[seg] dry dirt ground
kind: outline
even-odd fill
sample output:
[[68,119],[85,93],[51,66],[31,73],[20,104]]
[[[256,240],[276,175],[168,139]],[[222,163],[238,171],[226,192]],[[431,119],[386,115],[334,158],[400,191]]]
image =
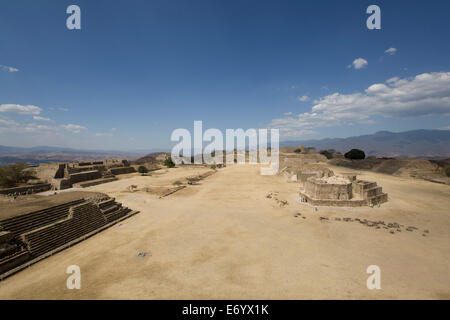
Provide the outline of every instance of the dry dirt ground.
[[[310,205],[298,203],[297,183],[287,183],[282,176],[262,176],[258,174],[258,167],[250,165],[234,165],[223,169],[199,183],[162,198],[148,190],[159,187],[172,187],[173,182],[189,176],[207,172],[206,168],[178,168],[153,172],[151,176],[130,175],[126,178],[113,182],[88,188],[87,190],[105,192],[140,213],[95,236],[26,269],[0,283],[0,299],[419,299],[450,299],[450,187],[440,184],[361,171],[360,178],[377,181],[389,195],[389,202],[380,207],[348,208],[319,207],[317,213]],[[355,222],[346,222],[334,219],[347,217],[398,223],[404,226],[393,234],[383,228],[378,229]],[[66,268],[71,265],[80,265],[82,279],[80,291],[66,289]],[[368,290],[366,268],[375,264],[381,268],[381,290]],[[137,185],[136,192],[128,192],[129,185]],[[352,170],[344,168],[333,168],[335,172]],[[418,230],[406,231],[407,226],[415,226]],[[287,205],[279,206],[282,200],[288,201]],[[271,192],[272,198],[265,197]]]

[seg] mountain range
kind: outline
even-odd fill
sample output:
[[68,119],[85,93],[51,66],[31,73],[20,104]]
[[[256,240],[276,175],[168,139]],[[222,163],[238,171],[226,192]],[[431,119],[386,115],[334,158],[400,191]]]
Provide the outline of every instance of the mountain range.
[[[345,138],[329,138],[318,140],[304,140],[286,141],[280,142],[280,147],[285,146],[295,146],[302,145],[308,147],[315,147],[317,151],[332,149],[344,153],[354,148],[360,149],[364,150],[367,156],[405,158],[413,157],[436,158],[450,158],[450,130],[426,130],[422,129],[397,133],[386,131],[381,131],[373,134],[357,136]],[[0,146],[0,165],[3,165],[20,161],[35,164],[51,162],[79,161],[98,160],[109,158],[122,158],[133,160],[148,154],[168,150],[156,149],[129,151],[103,150],[86,150],[69,148],[46,146],[38,146],[29,148],[8,146]]]
[[107,159],[128,159],[130,160],[139,158],[151,152],[159,151],[159,149],[155,149],[131,151],[103,150],[86,150],[69,148],[46,146],[39,146],[27,148],[23,147],[1,146],[0,144],[0,165],[4,165],[19,162],[24,162],[35,165],[40,163],[59,162],[82,161],[87,161]]
[[315,147],[317,151],[332,149],[344,153],[354,148],[364,150],[367,156],[388,157],[404,158],[413,157],[438,158],[443,158],[450,157],[450,130],[428,130],[423,129],[396,133],[387,131],[380,131],[373,134],[357,136],[345,138],[330,138],[318,140],[310,140],[288,141],[280,142],[280,146],[294,146],[301,145],[309,147]]

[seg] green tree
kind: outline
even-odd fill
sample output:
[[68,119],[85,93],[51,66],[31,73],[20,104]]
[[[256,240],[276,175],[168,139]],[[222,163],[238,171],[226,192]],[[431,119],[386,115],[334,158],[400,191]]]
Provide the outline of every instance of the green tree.
[[30,170],[26,170],[27,166],[25,163],[20,162],[8,165],[0,167],[0,186],[8,188],[9,187],[13,187],[20,183],[24,183],[31,179],[35,179],[34,172]]
[[363,151],[359,149],[353,149],[348,152],[344,154],[345,158],[355,160],[353,159],[358,160],[365,159],[365,155],[364,151]]
[[138,167],[138,172],[143,174],[148,172],[148,170],[145,166],[141,165]]
[[172,161],[171,157],[168,157],[168,158],[164,160],[163,165],[168,166],[166,167],[171,168],[175,167],[175,163]]
[[333,157],[332,153],[326,150],[321,150],[323,151],[318,152],[323,155],[328,159],[332,159]]
[[445,165],[443,169],[444,169],[444,172],[447,177],[450,177],[450,165],[446,164],[448,165]]

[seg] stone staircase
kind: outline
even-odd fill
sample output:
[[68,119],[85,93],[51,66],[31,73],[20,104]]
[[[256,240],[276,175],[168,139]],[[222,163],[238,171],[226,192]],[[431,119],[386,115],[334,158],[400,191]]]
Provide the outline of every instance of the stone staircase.
[[32,263],[50,255],[86,238],[108,227],[121,220],[138,213],[117,203],[114,198],[103,198],[99,199],[79,199],[60,205],[10,218],[0,221],[1,236],[0,240],[0,279],[15,272],[25,265]]
[[100,210],[107,220],[109,222],[113,221],[122,217],[129,213],[132,209],[122,207],[122,204],[118,203],[116,203],[114,198],[112,198],[98,204]]
[[33,257],[37,257],[66,243],[74,240],[81,236],[101,227],[106,224],[107,220],[102,214],[98,207],[94,204],[87,202],[71,207],[70,212],[68,217],[52,224],[29,232],[22,235],[22,239],[28,246],[29,251],[32,253]]
[[362,199],[366,200],[368,205],[375,205],[383,203],[388,201],[388,195],[382,191],[382,187],[378,186],[376,182],[372,182],[359,180],[353,182],[352,192],[357,195]]
[[0,221],[0,225],[3,229],[12,232],[17,235],[28,232],[29,231],[46,225],[62,219],[68,216],[69,211],[70,207],[81,203],[85,201],[84,199],[80,199],[52,207],[37,211],[32,212],[27,214],[20,215],[7,219]]

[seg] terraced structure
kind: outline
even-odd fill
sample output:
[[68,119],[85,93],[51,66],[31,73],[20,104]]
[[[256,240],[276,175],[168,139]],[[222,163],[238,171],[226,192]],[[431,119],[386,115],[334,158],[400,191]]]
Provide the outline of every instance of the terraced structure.
[[[105,194],[93,193],[89,196],[84,193],[71,192],[73,199],[60,204],[29,212],[12,215],[0,220],[0,280],[19,271],[25,267],[83,240],[137,213],[119,203]],[[33,207],[34,202],[22,205]]]

